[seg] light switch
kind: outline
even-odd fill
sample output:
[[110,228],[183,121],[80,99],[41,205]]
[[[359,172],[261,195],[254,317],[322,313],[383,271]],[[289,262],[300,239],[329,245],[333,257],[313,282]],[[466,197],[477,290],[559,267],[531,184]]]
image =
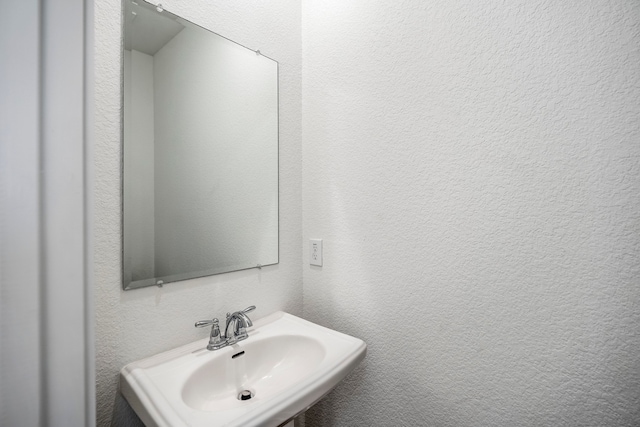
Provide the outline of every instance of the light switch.
[[323,265],[322,256],[322,239],[310,239],[310,265],[321,266]]

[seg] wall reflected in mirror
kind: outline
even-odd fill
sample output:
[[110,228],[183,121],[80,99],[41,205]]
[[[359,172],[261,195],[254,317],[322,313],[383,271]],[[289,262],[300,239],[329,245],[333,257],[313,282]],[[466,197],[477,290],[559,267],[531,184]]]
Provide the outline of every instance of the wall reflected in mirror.
[[185,20],[165,10],[159,12],[154,5],[139,1],[124,0],[123,89],[123,288],[131,289],[278,263],[278,65],[276,61]]

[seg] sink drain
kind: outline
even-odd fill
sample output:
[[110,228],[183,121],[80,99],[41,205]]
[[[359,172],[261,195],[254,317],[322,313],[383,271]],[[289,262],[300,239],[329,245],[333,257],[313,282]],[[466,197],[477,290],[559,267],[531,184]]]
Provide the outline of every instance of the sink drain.
[[243,391],[239,393],[238,398],[240,400],[247,400],[251,399],[254,395],[250,390],[243,390]]

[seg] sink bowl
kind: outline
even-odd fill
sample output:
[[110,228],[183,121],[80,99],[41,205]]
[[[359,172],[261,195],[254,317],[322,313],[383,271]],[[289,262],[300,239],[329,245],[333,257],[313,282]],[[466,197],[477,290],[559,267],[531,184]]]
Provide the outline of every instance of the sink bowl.
[[[181,426],[279,426],[306,410],[330,391],[361,362],[366,352],[366,344],[361,340],[323,327],[283,312],[278,312],[254,322],[254,327],[248,328],[249,338],[238,343],[215,351],[206,350],[208,338],[127,365],[121,370],[120,379],[121,392],[147,427],[156,426],[176,427]],[[244,391],[246,400],[241,400],[240,395]]]
[[[182,390],[183,401],[192,408],[205,411],[216,411],[229,408],[246,406],[247,402],[238,399],[239,392],[248,389],[255,398],[275,395],[280,391],[288,389],[317,369],[326,355],[324,347],[315,339],[300,335],[284,335],[253,340],[241,346],[240,354],[233,358],[228,356],[215,358],[196,369],[187,380]],[[220,380],[212,382],[212,378]]]

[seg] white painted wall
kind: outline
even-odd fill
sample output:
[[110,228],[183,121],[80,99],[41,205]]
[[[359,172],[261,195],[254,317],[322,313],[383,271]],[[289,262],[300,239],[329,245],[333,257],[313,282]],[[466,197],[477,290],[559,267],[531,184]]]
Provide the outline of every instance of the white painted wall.
[[121,280],[120,153],[121,55],[121,4],[119,0],[98,0],[95,4],[95,85],[96,89],[95,204],[95,270],[97,405],[97,424],[125,426],[139,423],[117,392],[118,371],[127,363],[207,336],[208,330],[193,328],[194,321],[224,315],[227,311],[257,305],[253,318],[258,318],[277,310],[284,310],[298,315],[302,314],[301,227],[301,56],[300,5],[293,1],[270,3],[251,1],[239,3],[235,0],[207,1],[162,1],[165,8],[203,26],[214,29],[221,34],[278,60],[280,65],[279,161],[280,175],[280,263],[274,266],[214,276],[167,285],[161,289],[155,287],[123,292]]
[[[299,3],[177,2],[165,7],[280,60],[280,265],[276,267],[127,292],[120,291],[119,107],[120,2],[101,0],[96,3],[96,273],[98,425],[135,425],[135,421],[116,394],[117,372],[125,363],[206,335],[190,327],[193,320],[259,301],[258,317],[278,308],[301,314],[299,239],[324,238],[324,267],[303,266],[304,317],[365,339],[370,347],[363,365],[305,417],[308,426],[633,425],[640,421],[640,297],[637,286],[640,275],[640,173],[639,4],[625,0],[580,2],[426,2],[304,1],[302,8],[304,90],[301,98]],[[303,115],[302,156],[299,147],[301,111]]]
[[349,379],[306,415],[306,426],[632,426],[640,422],[640,3],[626,0],[577,2],[379,1],[303,1],[303,238],[324,238],[324,267],[304,267],[304,317],[364,339],[369,345],[367,359]]

